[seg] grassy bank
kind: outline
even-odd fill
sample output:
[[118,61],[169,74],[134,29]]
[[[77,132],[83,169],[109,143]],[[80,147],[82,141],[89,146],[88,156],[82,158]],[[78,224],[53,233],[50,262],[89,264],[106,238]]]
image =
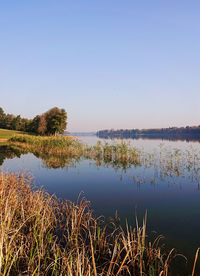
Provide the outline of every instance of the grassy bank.
[[173,253],[173,249],[168,255],[162,253],[158,245],[160,236],[152,243],[147,241],[146,230],[146,217],[144,218],[142,227],[131,228],[127,225],[126,231],[116,225],[117,218],[110,224],[105,226],[102,222],[102,218],[95,218],[89,206],[89,202],[85,200],[74,203],[67,201],[61,201],[45,192],[34,188],[31,183],[31,178],[22,174],[11,174],[1,173],[0,178],[0,275],[7,275],[85,275],[153,275],[169,275],[169,266]]
[[24,132],[11,130],[4,129],[0,129],[0,142],[5,142],[13,136],[19,135],[22,134],[20,135],[24,134]]
[[21,135],[10,137],[9,142],[15,143],[16,145],[20,145],[20,147],[29,150],[41,152],[48,154],[61,155],[70,155],[74,156],[83,154],[83,146],[78,140],[73,137],[63,136],[45,136]]

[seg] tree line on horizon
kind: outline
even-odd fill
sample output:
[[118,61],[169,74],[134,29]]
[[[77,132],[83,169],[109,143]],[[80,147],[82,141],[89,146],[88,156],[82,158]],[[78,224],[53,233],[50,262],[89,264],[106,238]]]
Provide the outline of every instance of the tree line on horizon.
[[3,108],[0,107],[0,128],[4,129],[20,131],[28,132],[40,135],[50,135],[63,134],[67,126],[67,112],[63,109],[59,109],[58,107],[54,107],[50,109],[44,113],[40,115],[37,115],[32,119],[23,118],[19,115],[16,116],[12,114],[6,114],[3,109]]
[[101,138],[129,138],[145,136],[146,137],[183,137],[190,136],[199,137],[200,139],[200,124],[199,126],[195,126],[177,127],[162,128],[150,129],[125,129],[113,130],[115,129],[107,130],[101,130],[97,132],[97,136]]

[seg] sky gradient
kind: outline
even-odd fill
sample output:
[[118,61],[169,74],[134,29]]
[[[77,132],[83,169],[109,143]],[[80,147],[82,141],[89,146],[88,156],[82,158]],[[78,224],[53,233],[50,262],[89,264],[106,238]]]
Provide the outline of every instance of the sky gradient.
[[63,1],[39,0],[29,1],[25,0],[15,1],[0,1],[0,105],[6,113],[20,114],[24,117],[32,118],[54,106],[65,108],[68,114],[68,131],[93,131],[110,128],[148,128],[193,125],[200,125],[200,1],[173,0],[163,1],[105,0],[97,1],[91,0]]

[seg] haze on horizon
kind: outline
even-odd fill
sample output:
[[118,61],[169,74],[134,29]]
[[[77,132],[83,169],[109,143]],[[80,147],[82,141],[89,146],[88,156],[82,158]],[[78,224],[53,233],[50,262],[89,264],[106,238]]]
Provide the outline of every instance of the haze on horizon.
[[200,1],[173,0],[165,1],[133,1],[107,0],[97,1],[88,0],[66,1],[24,1],[16,1],[12,0],[0,2],[0,106],[7,113],[19,114],[24,117],[32,118],[55,106],[66,109],[68,116],[68,131],[96,131],[102,129],[158,128],[175,126],[200,125],[200,29]]

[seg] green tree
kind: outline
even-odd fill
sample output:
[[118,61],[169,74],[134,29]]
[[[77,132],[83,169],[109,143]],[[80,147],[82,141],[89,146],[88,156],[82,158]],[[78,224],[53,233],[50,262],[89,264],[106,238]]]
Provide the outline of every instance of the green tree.
[[6,115],[1,107],[0,108],[0,128],[4,128],[5,126],[5,119]]
[[8,129],[12,129],[12,121],[14,120],[15,116],[12,114],[6,114],[5,119],[5,128]]
[[22,119],[20,115],[16,116],[15,116],[11,114],[5,114],[2,108],[0,106],[0,128],[4,128],[8,129],[19,130],[23,131],[36,133],[42,135],[50,135],[63,134],[66,128],[67,124],[67,114],[65,110],[55,107],[40,115],[35,116],[33,120],[23,118]]
[[60,109],[56,107],[54,107],[45,113],[46,120],[47,124],[47,134],[51,135],[62,134],[63,134],[67,126],[67,114],[65,110],[64,109]]
[[31,126],[32,120],[31,119],[23,118],[22,117],[21,130],[27,132],[31,132]]
[[42,114],[39,119],[37,131],[38,134],[43,135],[47,132],[47,123],[45,114]]
[[19,115],[17,116],[12,120],[11,127],[13,130],[21,130],[22,120],[21,116]]
[[34,133],[37,133],[39,125],[40,117],[39,115],[38,115],[34,117],[30,125],[30,131]]

